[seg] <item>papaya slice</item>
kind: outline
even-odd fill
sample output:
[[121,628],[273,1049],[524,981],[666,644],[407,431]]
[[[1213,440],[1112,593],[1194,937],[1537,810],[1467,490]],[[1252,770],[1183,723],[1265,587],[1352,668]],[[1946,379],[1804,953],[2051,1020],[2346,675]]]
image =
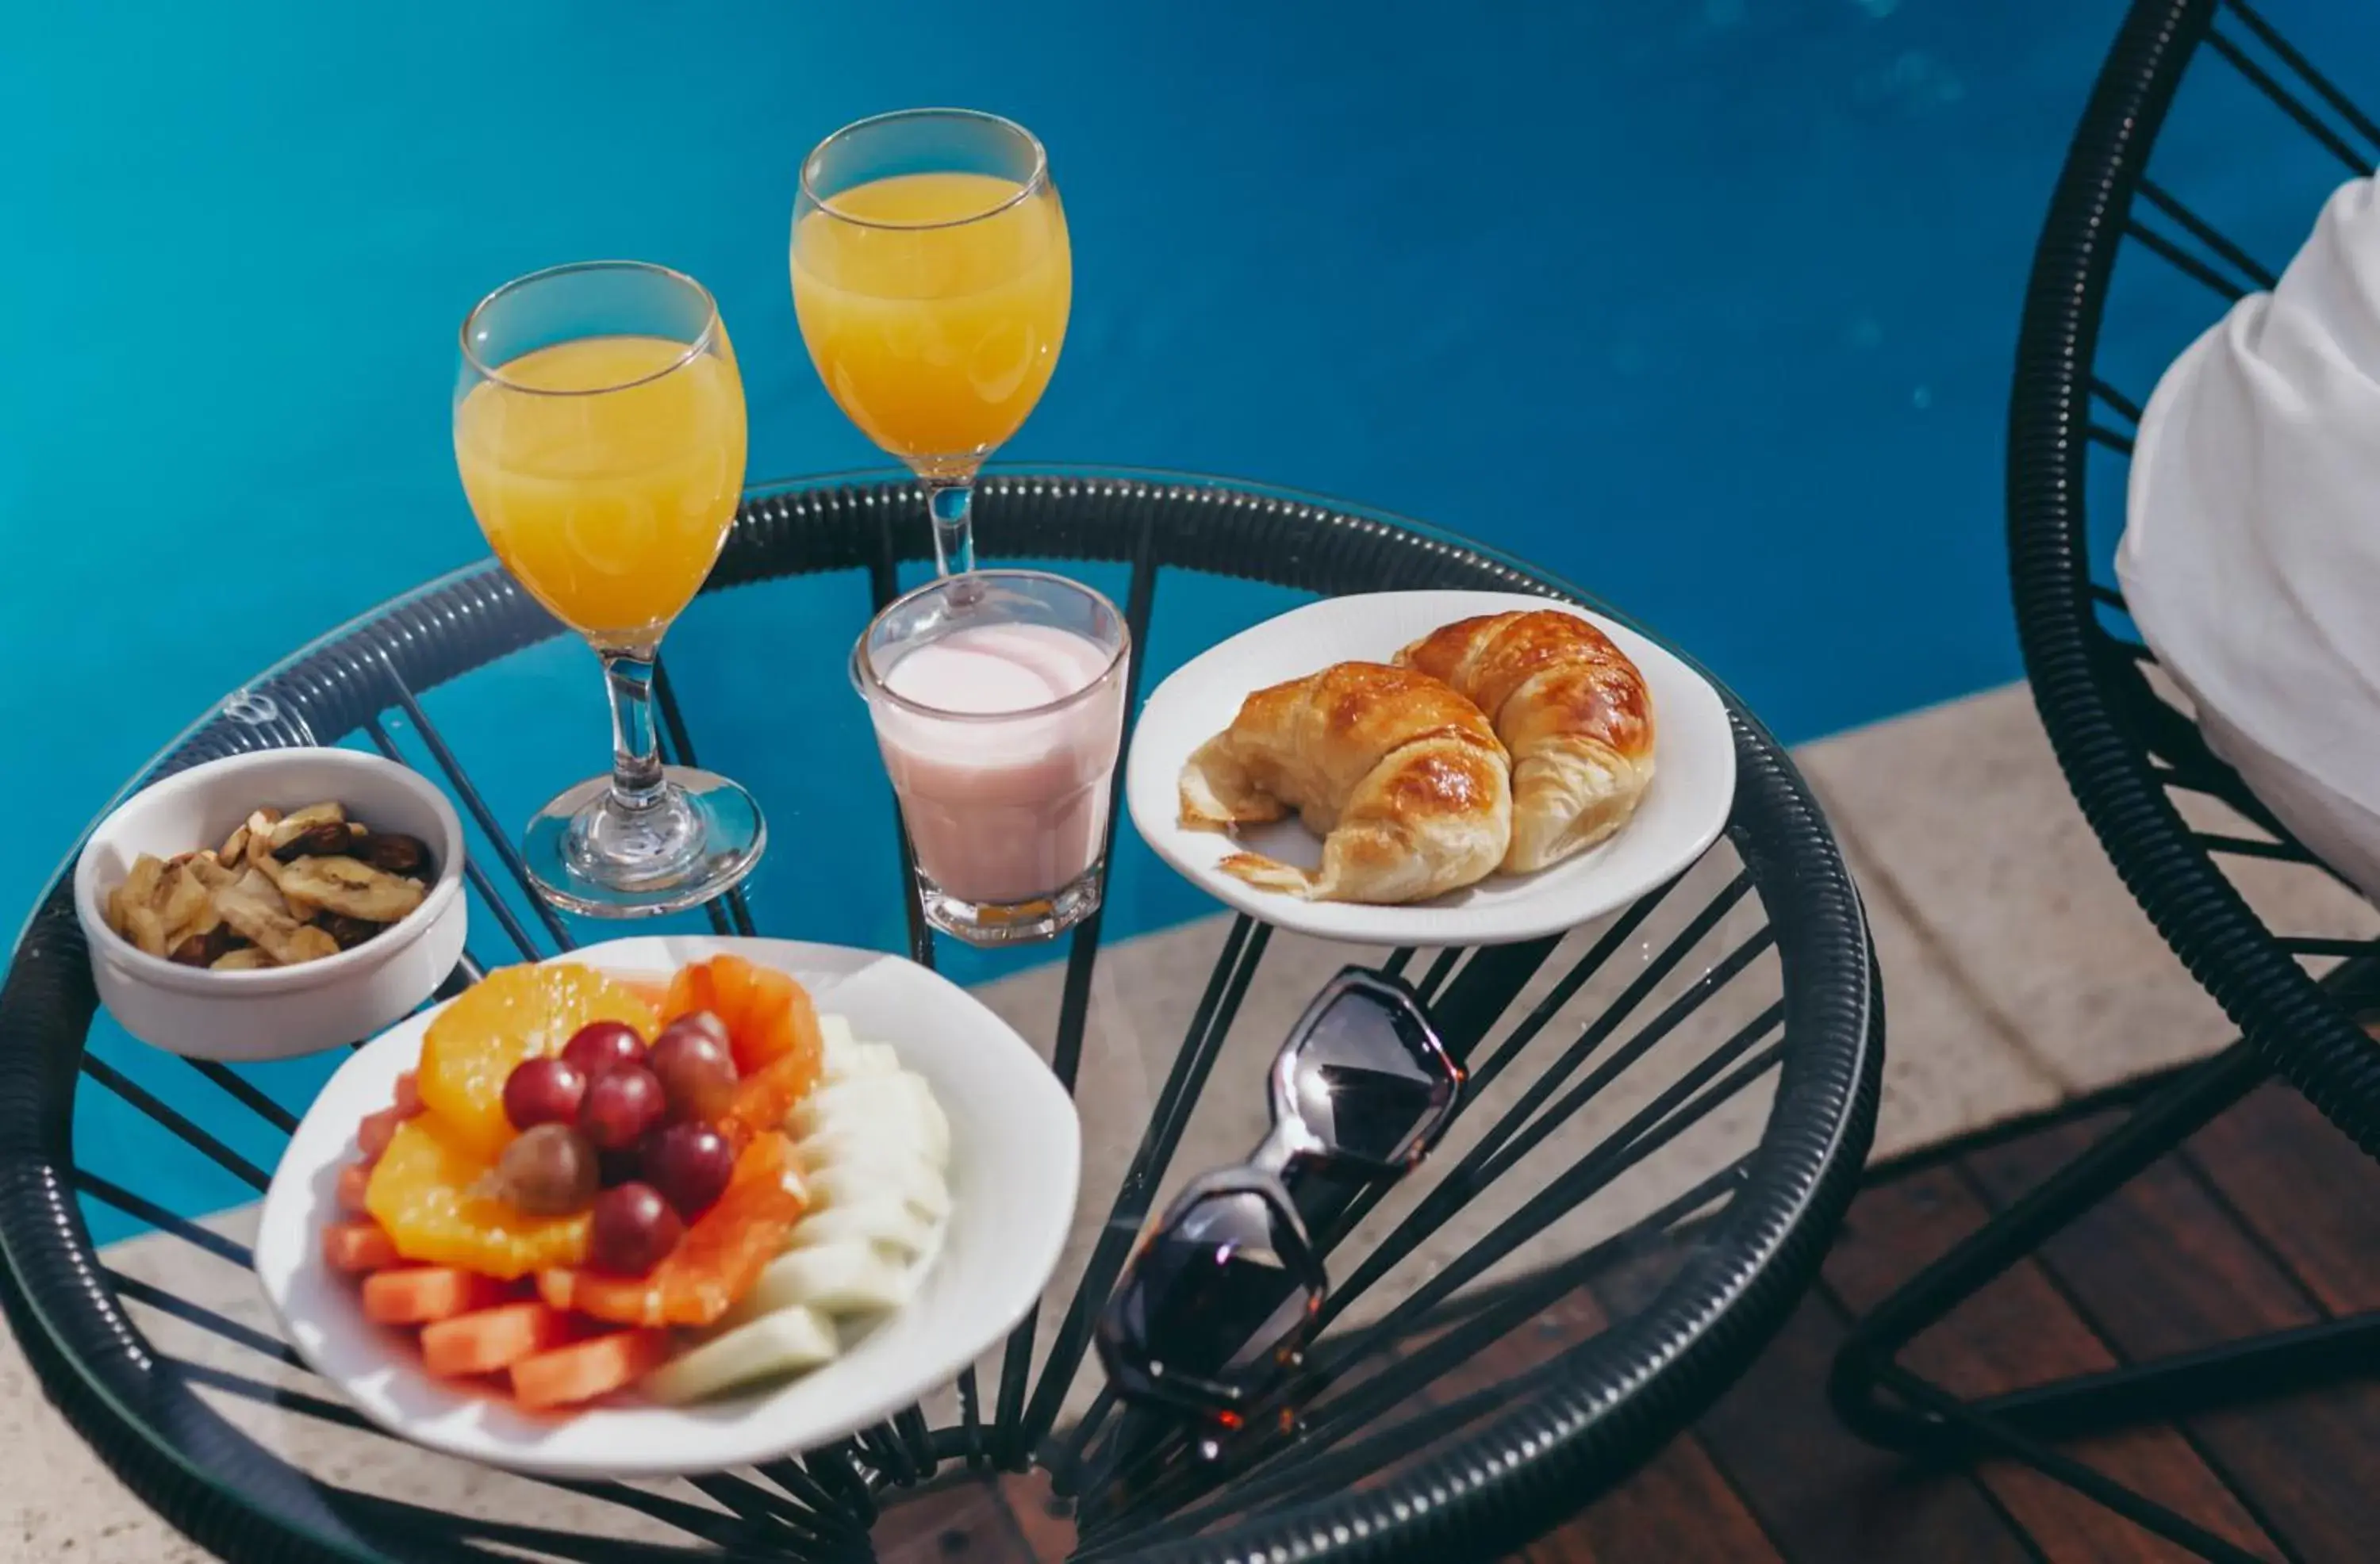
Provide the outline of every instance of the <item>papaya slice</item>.
[[659,1015],[663,1025],[684,1015],[707,1010],[726,1023],[729,1018],[722,1013],[713,985],[711,962],[702,962],[682,966],[671,978]]
[[682,968],[673,980],[661,1012],[663,1023],[698,1010],[710,1010],[729,1029],[733,1055],[740,1073],[749,1075],[787,1056],[806,1056],[811,1062],[811,1080],[823,1058],[823,1039],[813,1000],[806,988],[788,974],[727,953]]
[[[715,1011],[729,1024],[731,1035],[749,1029],[749,1013],[753,997],[755,967],[750,962],[731,953],[713,958],[708,964]],[[744,1061],[739,1049],[738,1063],[741,1068]]]
[[815,1062],[795,1053],[783,1056],[737,1082],[734,1096],[717,1128],[739,1152],[758,1136],[784,1129],[794,1109],[812,1091],[820,1075]]
[[552,1267],[539,1272],[539,1291],[546,1304],[618,1325],[702,1327],[715,1323],[755,1286],[767,1264],[783,1251],[787,1237],[806,1208],[791,1143],[780,1134],[758,1134],[739,1154],[730,1183],[717,1202],[690,1226],[674,1251],[644,1278],[614,1277],[582,1268]]

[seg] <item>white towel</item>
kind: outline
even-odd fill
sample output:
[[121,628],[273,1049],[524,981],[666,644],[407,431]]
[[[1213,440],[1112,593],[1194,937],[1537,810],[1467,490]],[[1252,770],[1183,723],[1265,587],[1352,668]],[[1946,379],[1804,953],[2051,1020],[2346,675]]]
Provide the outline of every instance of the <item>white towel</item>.
[[2131,471],[2127,525],[2115,563],[2131,616],[2150,647],[2195,706],[2206,739],[2281,821],[2368,895],[2380,899],[2380,199],[2367,177],[2337,190],[2274,292],[2244,298],[2168,368],[2143,416]]

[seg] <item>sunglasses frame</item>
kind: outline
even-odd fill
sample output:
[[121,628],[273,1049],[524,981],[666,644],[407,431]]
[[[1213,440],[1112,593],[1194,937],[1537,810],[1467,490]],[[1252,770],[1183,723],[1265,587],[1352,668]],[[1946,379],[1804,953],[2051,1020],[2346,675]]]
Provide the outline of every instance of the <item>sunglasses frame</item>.
[[[1235,1428],[1242,1423],[1240,1409],[1269,1389],[1273,1375],[1248,1375],[1235,1382],[1167,1372],[1161,1361],[1135,1346],[1119,1319],[1118,1305],[1143,1255],[1160,1236],[1179,1227],[1198,1206],[1219,1198],[1250,1194],[1265,1202],[1295,1247],[1280,1255],[1307,1296],[1304,1316],[1287,1327],[1270,1349],[1275,1372],[1299,1362],[1328,1293],[1328,1276],[1303,1218],[1284,1182],[1289,1170],[1300,1166],[1378,1178],[1399,1176],[1422,1160],[1442,1137],[1453,1119],[1468,1073],[1446,1048],[1417,992],[1401,980],[1363,967],[1345,967],[1319,990],[1287,1036],[1268,1075],[1271,1131],[1245,1162],[1200,1175],[1178,1195],[1142,1242],[1099,1322],[1096,1342],[1111,1379],[1126,1398],[1159,1400]],[[1440,1068],[1447,1085],[1446,1100],[1415,1131],[1402,1156],[1384,1160],[1332,1147],[1306,1121],[1297,1100],[1296,1081],[1305,1050],[1329,1011],[1353,994],[1370,1000],[1392,1017],[1414,1022],[1424,1056]]]

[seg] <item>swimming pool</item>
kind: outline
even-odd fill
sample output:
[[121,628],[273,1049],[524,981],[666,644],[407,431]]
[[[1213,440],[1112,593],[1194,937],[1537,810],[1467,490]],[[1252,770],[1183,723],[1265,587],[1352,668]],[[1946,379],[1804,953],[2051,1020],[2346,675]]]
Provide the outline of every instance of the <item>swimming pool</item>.
[[[447,428],[455,325],[472,300],[504,277],[564,259],[631,254],[685,267],[712,285],[738,343],[750,397],[754,477],[869,465],[873,455],[820,392],[795,330],[783,250],[798,156],[836,124],[906,102],[966,102],[1019,117],[1049,143],[1076,245],[1075,317],[1052,390],[1010,455],[1208,469],[1331,492],[1427,518],[1541,561],[1681,641],[1796,741],[2015,677],[1999,550],[1999,430],[2015,314],[2033,237],[2072,120],[2120,7],[2051,0],[1686,0],[1502,16],[1398,2],[1354,7],[951,4],[657,7],[613,0],[410,6],[399,17],[273,1],[227,11],[151,3],[48,14],[0,59],[0,264],[13,299],[0,400],[0,501],[16,564],[0,587],[19,649],[0,717],[38,768],[0,844],[0,892],[25,908],[96,803],[208,701],[300,640],[483,550],[455,481]],[[705,604],[680,643],[737,683],[751,727],[718,757],[790,820],[821,804],[794,759],[801,722],[856,720],[835,648],[788,640],[808,615],[775,597]],[[2162,147],[2228,227],[2278,261],[2329,172],[2286,125],[2221,106],[2180,115]],[[533,653],[552,769],[481,780],[518,816],[599,758],[597,690],[583,653],[559,644]],[[2276,18],[2319,59],[2380,59],[2380,15],[2298,0]],[[2205,309],[2169,279],[2173,303],[2112,352],[2141,392]],[[1119,933],[1206,910],[1153,866],[1126,864]],[[1259,588],[1216,582],[1205,623],[1220,634],[1286,605]],[[456,734],[528,720],[456,689],[437,714]],[[836,884],[847,868],[831,851],[772,869]],[[876,940],[871,914],[803,933]]]

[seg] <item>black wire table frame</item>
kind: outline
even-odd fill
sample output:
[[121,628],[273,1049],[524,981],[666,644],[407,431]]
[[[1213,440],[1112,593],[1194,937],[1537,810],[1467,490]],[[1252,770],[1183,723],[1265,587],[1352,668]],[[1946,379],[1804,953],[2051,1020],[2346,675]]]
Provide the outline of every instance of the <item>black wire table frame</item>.
[[[879,1509],[941,1473],[1043,1471],[1086,1518],[1076,1558],[1204,1560],[1484,1560],[1549,1528],[1628,1474],[1745,1368],[1803,1294],[1851,1196],[1873,1133],[1882,1061],[1882,1000],[1859,897],[1812,795],[1777,743],[1730,697],[1740,782],[1726,839],[1742,865],[1665,945],[1639,938],[1675,880],[1617,916],[1566,971],[1548,966],[1561,940],[1436,954],[1416,981],[1477,1085],[1507,1068],[1601,967],[1624,968],[1625,987],[1551,1062],[1513,1073],[1526,1091],[1333,1293],[1359,1291],[1764,959],[1776,972],[1776,998],[1377,1322],[1324,1335],[1308,1369],[1321,1380],[1391,1341],[1398,1365],[1306,1412],[1298,1438],[1210,1472],[1195,1461],[1126,1470],[1123,1417],[1107,1394],[1059,1426],[1093,1320],[1145,1218],[1271,933],[1244,915],[1232,923],[1082,1278],[1036,1360],[1036,1318],[1017,1328],[988,1384],[964,1374],[953,1424],[935,1428],[917,1407],[836,1445],[663,1489],[621,1483],[553,1482],[571,1496],[623,1507],[688,1539],[672,1546],[441,1509],[309,1477],[228,1420],[199,1389],[346,1429],[366,1426],[333,1396],[160,1350],[127,1305],[170,1316],[290,1375],[303,1364],[273,1335],[115,1267],[94,1249],[80,1202],[101,1203],[214,1261],[245,1267],[246,1247],[109,1172],[77,1165],[70,1114],[79,1089],[110,1093],[260,1193],[268,1174],[193,1117],[237,1109],[285,1136],[296,1117],[234,1067],[191,1060],[170,1093],[145,1086],[84,1048],[96,1003],[65,876],[45,895],[18,946],[0,1000],[0,1300],[47,1393],[111,1467],[154,1509],[201,1544],[235,1559],[866,1559]],[[1143,647],[1166,572],[1207,572],[1334,593],[1425,587],[1492,588],[1585,600],[1560,582],[1487,550],[1374,512],[1224,480],[1090,469],[989,479],[977,503],[987,554],[1128,564],[1127,618]],[[400,720],[497,858],[468,866],[472,890],[522,960],[569,950],[574,929],[531,895],[518,916],[494,877],[527,884],[509,833],[422,704],[423,692],[561,632],[492,564],[436,582],[327,637],[249,685],[173,745],[142,781],[234,752],[362,737],[395,759]],[[748,496],[707,591],[820,572],[861,572],[880,606],[926,544],[919,491],[906,480],[831,479],[764,489]],[[1542,1269],[1469,1285],[1553,1221],[1754,1087],[1773,1091],[1748,1149],[1621,1231]],[[1412,1393],[1655,1240],[1679,1243],[1683,1259],[1639,1307],[1528,1376],[1413,1415]],[[1071,935],[1050,1063],[1075,1089],[1100,934],[1097,916]],[[1316,1184],[1296,1194],[1325,1248],[1352,1233],[1378,1192]],[[692,763],[694,741],[666,668],[658,682],[667,758]],[[708,909],[717,931],[758,931],[742,892]],[[1717,929],[1735,944],[1696,976],[1687,952]],[[937,946],[908,897],[911,955],[930,964]],[[485,964],[468,953],[443,992],[476,980]],[[1523,1007],[1523,985],[1548,975],[1553,989]]]
[[[2367,939],[2267,928],[2219,867],[2218,858],[2267,860],[2329,874],[2207,746],[2193,719],[2150,676],[2155,660],[2131,628],[2120,592],[2096,578],[2085,495],[2092,462],[2131,458],[2143,397],[2103,378],[2096,363],[2112,280],[2123,258],[2174,268],[2226,308],[2278,275],[2152,176],[2151,158],[2180,85],[2193,67],[2236,75],[2355,176],[2372,174],[2380,127],[2245,0],[2135,0],[2096,80],[2056,188],[2028,283],[2010,400],[2007,507],[2011,581],[2024,662],[2048,737],[2075,796],[2122,879],[2171,947],[2242,1033],[2218,1055],[2168,1073],[2119,1127],[1925,1268],[1856,1325],[1837,1359],[1829,1391],[1839,1413],[1867,1439],[1936,1460],[2014,1459],[2064,1483],[2161,1537],[2207,1558],[2245,1561],[2255,1556],[2057,1449],[2056,1442],[2138,1424],[2174,1422],[2234,1402],[2367,1372],[2380,1361],[2380,1315],[2356,1315],[1983,1399],[1961,1400],[1895,1361],[1911,1341],[2265,1081],[2294,1086],[2368,1155],[2380,1156],[2380,1053],[2360,1020],[2375,1000],[2374,946]],[[2193,828],[2175,801],[2184,794],[2219,801],[2257,834]]]

